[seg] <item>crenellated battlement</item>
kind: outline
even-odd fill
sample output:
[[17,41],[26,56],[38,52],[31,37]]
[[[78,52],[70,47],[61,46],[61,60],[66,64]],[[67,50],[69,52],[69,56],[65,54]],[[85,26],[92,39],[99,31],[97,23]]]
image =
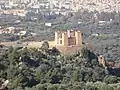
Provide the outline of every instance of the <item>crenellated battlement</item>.
[[78,45],[78,46],[82,44],[82,35],[81,31],[72,30],[69,30],[64,32],[57,31],[59,32],[55,32],[55,44],[58,45],[66,45],[64,46],[68,45],[66,46],[74,45]]

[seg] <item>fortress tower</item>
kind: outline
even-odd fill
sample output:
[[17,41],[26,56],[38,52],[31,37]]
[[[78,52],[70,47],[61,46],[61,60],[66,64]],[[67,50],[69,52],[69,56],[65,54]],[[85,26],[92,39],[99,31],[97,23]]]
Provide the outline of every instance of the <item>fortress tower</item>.
[[65,54],[74,53],[81,50],[82,46],[82,35],[81,31],[76,30],[78,31],[73,30],[69,30],[65,32],[55,32],[55,45],[56,47],[61,53]]

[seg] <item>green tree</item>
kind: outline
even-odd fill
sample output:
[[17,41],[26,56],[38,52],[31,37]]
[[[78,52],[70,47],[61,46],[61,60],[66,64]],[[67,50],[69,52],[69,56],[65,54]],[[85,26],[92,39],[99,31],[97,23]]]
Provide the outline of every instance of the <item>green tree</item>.
[[54,85],[48,85],[47,90],[58,90],[58,86]]
[[73,79],[74,81],[78,81],[79,83],[79,77],[80,79],[79,74],[79,70],[75,70],[73,74]]
[[38,84],[37,86],[36,84],[36,89],[39,90],[46,90],[46,88],[45,84]]
[[100,90],[114,90],[114,88],[108,85],[102,85],[100,88]]
[[41,47],[42,50],[46,52],[47,50],[48,52],[49,47],[49,43],[46,41],[44,41]]
[[104,80],[102,81],[108,84],[113,84],[118,82],[119,81],[117,77],[115,76],[111,76],[107,75],[109,76],[105,76]]

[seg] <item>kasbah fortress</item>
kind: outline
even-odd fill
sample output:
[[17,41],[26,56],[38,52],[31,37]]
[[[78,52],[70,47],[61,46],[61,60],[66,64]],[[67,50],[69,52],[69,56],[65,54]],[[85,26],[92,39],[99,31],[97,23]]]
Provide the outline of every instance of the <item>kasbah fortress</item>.
[[55,32],[55,46],[61,53],[66,54],[74,53],[81,50],[82,48],[82,35],[81,31],[69,30],[65,32]]
[[[50,48],[55,47],[62,53],[60,54],[71,54],[81,51],[83,47],[82,42],[83,42],[82,39],[82,32],[79,30],[66,30],[68,31],[61,32],[59,31],[55,32],[55,40],[53,41],[48,41]],[[120,68],[120,64],[116,63],[112,61],[106,61],[103,55],[99,55],[101,56],[98,56],[98,60],[99,64],[105,68],[107,67],[114,68]],[[23,42],[22,46],[28,47],[30,48],[32,48],[39,47],[37,48],[41,47],[41,46],[43,42],[36,42],[32,41],[34,42]],[[20,46],[16,44],[16,42],[1,42],[0,44],[7,46]]]

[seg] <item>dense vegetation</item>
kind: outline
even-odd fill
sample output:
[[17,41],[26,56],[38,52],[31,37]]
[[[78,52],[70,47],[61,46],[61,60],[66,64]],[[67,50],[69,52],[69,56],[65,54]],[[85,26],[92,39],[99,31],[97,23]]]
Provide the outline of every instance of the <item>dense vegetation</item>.
[[6,90],[54,90],[120,90],[120,86],[116,83],[119,83],[120,79],[119,77],[108,74],[109,71],[100,66],[99,66],[97,58],[95,54],[86,48],[82,48],[82,55],[78,52],[77,54],[62,56],[56,48],[49,49],[49,45],[46,41],[40,49],[30,49],[26,48],[19,50],[15,49],[11,47],[9,49],[4,55],[0,57],[0,77],[3,78],[10,80],[10,82],[7,87]]
[[[55,48],[49,50],[49,45],[44,44],[39,50],[37,49],[29,49],[25,48],[21,50],[18,50],[11,47],[4,55],[0,57],[0,77],[3,78],[10,80],[10,82],[6,89],[11,90],[120,90],[120,86],[119,84],[120,78],[109,73],[109,70],[105,69],[102,67],[98,65],[97,56],[93,53],[99,54],[103,54],[106,58],[104,59],[113,60],[119,63],[120,59],[120,24],[120,13],[113,12],[109,13],[104,12],[98,13],[100,12],[90,12],[86,11],[80,12],[80,11],[73,14],[71,12],[70,14],[65,16],[61,15],[51,15],[40,19],[40,14],[38,15],[33,15],[29,14],[23,19],[19,17],[15,17],[15,20],[20,19],[22,23],[18,24],[9,23],[6,25],[7,21],[12,19],[13,20],[8,22],[12,22],[14,21],[13,18],[11,17],[5,19],[6,21],[1,22],[0,25],[5,26],[9,26],[22,27],[27,31],[32,32],[36,32],[38,35],[30,40],[37,40],[39,41],[44,39],[49,40],[53,40],[54,38],[54,32],[57,30],[76,29],[81,30],[84,34],[83,39],[84,43],[88,43],[87,50],[86,48],[82,50],[83,55],[82,57],[77,53],[73,55],[70,55],[66,56],[60,55],[59,51]],[[0,41],[12,41],[13,37],[15,40],[20,39],[16,36],[12,35],[0,35]],[[106,23],[102,25],[99,24],[99,21],[109,21],[111,18],[113,21]],[[51,27],[47,27],[43,24],[46,22],[50,22],[53,24]],[[35,16],[39,18],[35,21],[30,20],[31,18]],[[98,19],[95,19],[94,14],[98,15]],[[92,36],[92,34],[99,34],[99,36]],[[80,22],[80,24],[77,23]],[[3,19],[5,18],[0,18]]]

